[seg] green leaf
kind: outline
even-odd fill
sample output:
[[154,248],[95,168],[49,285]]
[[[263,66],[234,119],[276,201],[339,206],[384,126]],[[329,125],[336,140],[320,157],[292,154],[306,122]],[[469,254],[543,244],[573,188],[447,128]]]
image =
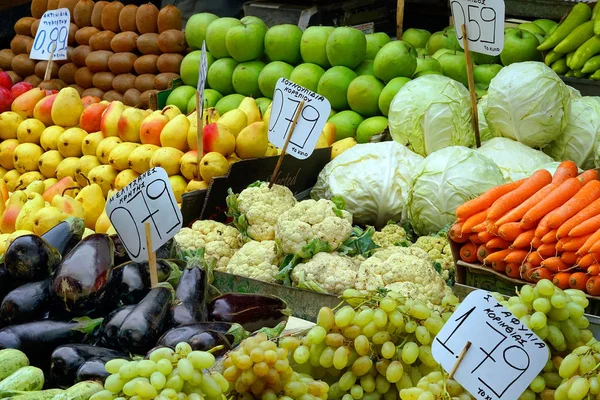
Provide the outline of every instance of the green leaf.
[[298,284],[297,287],[301,289],[309,290],[314,292],[319,293],[327,294],[327,292],[321,285],[316,282],[312,281],[303,281]]
[[234,339],[233,343],[231,343],[233,347],[237,346],[240,343],[247,337],[249,336],[249,334],[240,324],[234,323],[233,323],[231,327],[227,332],[227,334],[231,335],[235,338]]
[[171,270],[169,276],[166,281],[167,282],[173,287],[177,287],[181,278],[183,274],[183,272],[176,263],[172,262],[169,263]]
[[101,325],[103,321],[103,318],[92,319],[88,317],[81,317],[73,319],[74,322],[77,322],[77,326],[73,327],[72,330],[80,332],[88,335],[93,333],[95,329]]
[[256,331],[255,333],[257,333],[261,332],[266,334],[268,339],[274,339],[280,336],[284,330],[287,324],[287,320],[281,322],[276,326],[272,328],[270,328],[264,327]]
[[335,205],[338,210],[346,210],[346,203],[342,196],[333,196],[331,199],[331,200]]
[[380,248],[372,239],[375,232],[374,228],[369,226],[366,231],[355,225],[350,236],[342,245],[338,251],[342,254],[353,257],[354,256],[360,255],[366,258],[371,257],[373,250]]
[[233,192],[230,187],[228,190],[228,196],[226,197],[226,201],[228,208],[226,212],[226,216],[232,217],[234,226],[238,229],[244,238],[245,239],[249,239],[247,231],[248,227],[248,223],[244,213],[239,210],[239,205],[237,197]]
[[248,188],[257,187],[264,183],[267,183],[259,180],[247,186]]
[[319,252],[331,252],[331,247],[329,243],[320,239],[314,239],[306,245],[296,254],[287,254],[280,265],[280,270],[276,277],[280,281],[287,286],[292,286],[291,278],[291,274],[294,268],[305,259],[309,259]]

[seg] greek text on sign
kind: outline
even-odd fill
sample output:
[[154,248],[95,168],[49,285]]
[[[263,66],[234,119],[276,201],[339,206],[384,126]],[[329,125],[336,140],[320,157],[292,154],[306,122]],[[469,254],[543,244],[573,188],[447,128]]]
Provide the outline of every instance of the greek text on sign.
[[504,43],[504,29],[505,7],[504,0],[451,0],[450,6],[454,22],[455,32],[460,45],[464,49],[463,43],[462,24],[466,24],[467,37],[470,51],[491,55],[499,55],[503,49]]
[[42,16],[39,27],[34,40],[30,55],[30,59],[41,60],[49,60],[53,46],[55,46],[53,60],[67,60],[67,48],[70,24],[70,12],[68,8],[62,8],[60,9],[46,11]]
[[200,107],[203,107],[198,111],[201,116],[203,111],[204,105],[204,91],[207,74],[208,66],[207,58],[206,53],[206,45],[204,40],[201,49],[201,54],[199,68],[199,77],[198,81],[197,90],[199,92],[200,100]]
[[181,229],[183,219],[172,190],[166,171],[161,168],[152,168],[144,173],[109,199],[106,206],[107,215],[126,249],[131,259],[137,262],[146,261],[148,257],[145,235],[145,223],[150,221],[152,242],[152,247],[151,251],[155,251],[175,235]]
[[279,148],[283,147],[301,102],[305,101],[303,106],[286,152],[296,158],[301,159],[306,159],[312,154],[331,111],[331,106],[326,98],[284,78],[280,78],[277,82],[272,102],[268,136],[270,142]]
[[488,291],[478,290],[468,295],[437,335],[432,344],[432,355],[447,372],[451,370],[468,341],[472,343],[455,373],[454,378],[477,399],[490,400],[513,400],[519,397],[543,368],[549,358],[549,351],[545,343],[516,317],[504,307]]

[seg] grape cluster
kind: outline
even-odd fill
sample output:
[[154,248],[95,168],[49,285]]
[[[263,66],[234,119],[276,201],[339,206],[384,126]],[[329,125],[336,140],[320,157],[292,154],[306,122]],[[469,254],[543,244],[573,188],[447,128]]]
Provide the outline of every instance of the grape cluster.
[[215,358],[211,353],[202,351],[193,351],[188,343],[179,343],[174,351],[170,348],[158,348],[150,354],[149,359],[137,361],[130,361],[122,359],[114,359],[106,363],[105,368],[109,374],[104,385],[104,390],[95,394],[90,400],[147,400],[151,399],[160,400],[222,400],[223,396],[229,389],[229,384],[223,376],[216,372],[204,372],[215,364]]

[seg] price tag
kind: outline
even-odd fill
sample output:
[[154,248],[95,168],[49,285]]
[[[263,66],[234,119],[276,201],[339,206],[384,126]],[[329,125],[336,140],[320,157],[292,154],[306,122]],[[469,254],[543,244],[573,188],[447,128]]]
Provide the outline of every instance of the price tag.
[[505,8],[504,0],[451,0],[450,4],[455,30],[456,36],[461,47],[464,49],[461,25],[466,24],[467,36],[470,51],[491,55],[499,55],[503,49],[504,43],[504,30]]
[[68,8],[62,8],[60,9],[46,11],[42,16],[38,30],[36,34],[30,55],[30,59],[41,60],[49,60],[53,45],[56,45],[52,59],[55,60],[67,60],[67,48],[70,24],[70,12]]
[[269,141],[278,148],[283,148],[284,144],[302,100],[304,100],[304,105],[301,111],[286,152],[299,159],[306,159],[311,155],[328,118],[331,110],[330,104],[326,98],[284,78],[280,78],[277,82],[273,98],[268,135]]
[[204,106],[204,91],[207,74],[208,69],[208,65],[206,51],[206,45],[204,40],[201,49],[201,54],[199,68],[199,77],[198,81],[197,90],[199,92],[200,100],[200,105],[201,109],[199,111],[200,115],[202,115]]
[[181,229],[183,219],[171,187],[166,171],[161,168],[152,168],[140,176],[108,200],[106,207],[107,214],[111,222],[132,260],[139,262],[148,260],[148,254],[145,237],[145,223],[150,221],[153,252],[169,240]]
[[513,400],[519,397],[543,368],[548,359],[549,351],[545,343],[516,317],[504,307],[487,291],[477,290],[467,296],[438,334],[432,344],[432,353],[435,360],[439,362],[446,371],[451,371],[468,340],[471,344],[455,373],[454,378],[477,399],[490,400]]

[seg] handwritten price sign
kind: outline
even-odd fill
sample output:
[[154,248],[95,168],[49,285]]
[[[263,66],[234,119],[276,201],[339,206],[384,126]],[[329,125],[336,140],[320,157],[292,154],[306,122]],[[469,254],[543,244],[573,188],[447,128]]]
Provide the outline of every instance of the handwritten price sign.
[[548,359],[549,351],[545,343],[493,297],[489,292],[478,290],[468,295],[437,335],[432,345],[432,354],[447,372],[451,370],[468,341],[472,343],[455,373],[454,378],[476,398],[486,400],[513,400],[519,397],[543,368]]
[[462,40],[463,40],[461,25],[466,24],[467,37],[469,44],[469,50],[480,53],[491,55],[497,55],[501,53],[504,45],[504,29],[505,5],[503,0],[452,0],[450,3],[455,29],[456,36],[460,45],[464,49]]
[[270,142],[279,148],[283,148],[288,134],[302,101],[304,102],[286,152],[299,159],[306,159],[311,155],[314,149],[331,111],[331,107],[327,99],[282,77],[277,83],[274,94],[269,125],[268,137]]
[[148,260],[148,254],[145,237],[145,223],[150,221],[153,252],[169,240],[181,229],[183,218],[174,196],[166,171],[161,168],[153,168],[147,171],[108,200],[106,207],[107,214],[111,222],[132,260],[139,262]]
[[70,24],[70,12],[68,8],[62,8],[60,9],[46,11],[43,15],[40,22],[39,28],[36,34],[30,56],[31,59],[40,60],[49,60],[53,46],[55,46],[53,60],[67,60],[67,48]]

